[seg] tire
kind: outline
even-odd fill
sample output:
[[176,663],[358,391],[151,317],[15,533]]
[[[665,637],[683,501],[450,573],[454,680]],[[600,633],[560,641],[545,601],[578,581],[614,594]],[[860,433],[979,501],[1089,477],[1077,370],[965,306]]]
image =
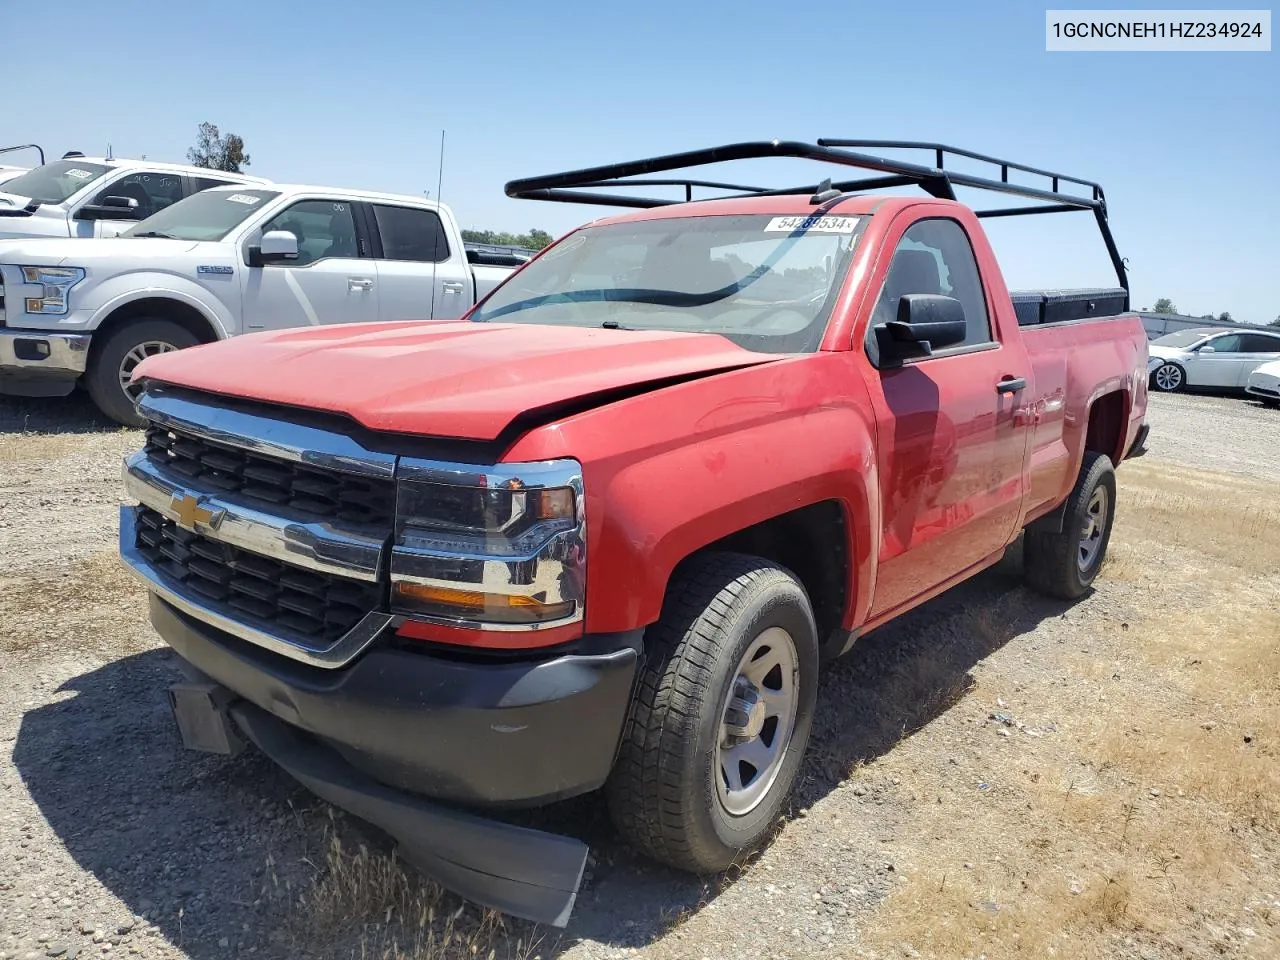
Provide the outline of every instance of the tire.
[[[1040,592],[1062,599],[1075,600],[1087,592],[1103,563],[1113,526],[1116,502],[1115,471],[1108,456],[1087,451],[1077,481],[1066,502],[1061,532],[1027,532],[1024,544],[1024,576],[1029,585]],[[1096,505],[1101,502],[1101,516]]]
[[[618,829],[634,847],[658,861],[695,874],[714,874],[740,861],[767,838],[794,785],[811,730],[818,674],[819,646],[811,606],[803,587],[791,573],[762,558],[721,552],[698,558],[679,568],[664,602],[661,619],[645,632],[645,659],[612,775],[604,788],[611,816]],[[759,685],[739,682],[739,669],[752,670],[742,659],[755,651]],[[723,739],[732,715],[740,737],[728,745]],[[758,768],[737,757],[772,757]],[[737,790],[721,772],[721,767],[736,770]],[[754,706],[751,691],[765,691]],[[793,657],[787,670],[787,639]],[[786,676],[791,678],[790,696],[786,696]]]
[[1186,376],[1185,371],[1178,363],[1167,362],[1162,364],[1154,370],[1150,378],[1150,386],[1159,392],[1182,392],[1186,386]]
[[132,427],[142,427],[146,423],[136,412],[133,398],[121,383],[121,372],[130,372],[137,363],[140,352],[148,355],[195,346],[199,341],[191,332],[174,322],[157,318],[138,318],[126,322],[108,335],[101,344],[95,344],[85,376],[85,385],[92,399],[101,412],[115,422]]

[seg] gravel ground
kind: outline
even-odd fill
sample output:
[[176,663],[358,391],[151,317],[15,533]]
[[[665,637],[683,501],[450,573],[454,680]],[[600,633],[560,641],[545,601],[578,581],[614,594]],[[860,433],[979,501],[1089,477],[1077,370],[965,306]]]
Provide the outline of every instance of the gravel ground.
[[[352,916],[334,928],[309,915],[334,837],[350,850],[379,839],[317,801],[252,751],[230,761],[181,751],[162,692],[178,671],[146,623],[143,596],[119,570],[113,559],[120,456],[139,445],[139,433],[100,426],[85,402],[73,399],[38,403],[0,401],[0,580],[0,749],[8,762],[0,766],[0,960],[19,957],[338,957],[393,954],[390,944],[414,939],[400,916]],[[1116,654],[1120,627],[1140,614],[1143,584],[1110,581],[1074,608],[1037,598],[1021,588],[1012,558],[863,641],[855,653],[825,672],[812,750],[791,817],[771,847],[740,876],[704,882],[680,876],[635,858],[612,833],[592,797],[537,814],[544,826],[581,835],[593,844],[593,863],[572,924],[563,935],[514,922],[498,927],[452,897],[432,903],[456,930],[487,929],[483,953],[600,958],[634,955],[747,957],[875,954],[862,937],[878,906],[923,865],[921,840],[952,786],[926,796],[916,785],[951,769],[956,789],[985,789],[983,751],[1008,748],[986,730],[989,706],[972,693],[991,680],[1022,693],[1018,702],[1050,751],[1061,716],[1035,716],[1036,685],[1076,682],[1063,652],[1095,649],[1103,660]],[[1156,396],[1151,405],[1150,465],[1199,467],[1267,480],[1280,479],[1280,414],[1239,399]],[[1116,956],[1174,956],[1157,943],[1131,939],[1115,944]],[[1260,860],[1276,876],[1273,849]],[[1211,956],[1189,941],[1187,956]]]

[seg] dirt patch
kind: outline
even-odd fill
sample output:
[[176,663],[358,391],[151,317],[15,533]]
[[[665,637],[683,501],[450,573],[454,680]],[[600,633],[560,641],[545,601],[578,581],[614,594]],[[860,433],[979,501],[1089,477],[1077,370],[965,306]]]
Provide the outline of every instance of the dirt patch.
[[1280,955],[1280,686],[1280,527],[1272,492],[1280,474],[1280,443],[1261,443],[1280,418],[1240,400],[1153,397],[1151,455],[1120,470],[1119,522],[1097,591],[1074,606],[1047,601],[1022,587],[1017,556],[870,636],[824,674],[812,751],[790,815],[770,847],[735,874],[705,880],[678,875],[637,858],[613,834],[594,797],[537,813],[538,826],[583,836],[594,851],[572,926],[563,933],[512,921],[465,904],[397,864],[383,838],[317,801],[252,751],[228,761],[181,751],[162,694],[178,670],[147,624],[143,593],[114,561],[120,458],[140,444],[137,432],[101,428],[73,397],[56,407],[0,407],[0,727],[0,865],[0,957],[64,953],[182,957],[718,957],[1266,957]]

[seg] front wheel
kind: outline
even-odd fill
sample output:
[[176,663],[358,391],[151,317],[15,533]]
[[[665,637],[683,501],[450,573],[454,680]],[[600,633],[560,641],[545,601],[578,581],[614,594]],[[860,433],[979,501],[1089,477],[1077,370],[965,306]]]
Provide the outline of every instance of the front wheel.
[[101,344],[95,344],[85,376],[85,384],[92,399],[102,413],[117,423],[134,427],[144,426],[144,421],[135,408],[137,388],[129,383],[134,370],[147,357],[196,345],[199,341],[187,329],[169,320],[148,318],[129,320],[110,333]]
[[605,789],[611,814],[620,832],[639,850],[671,866],[701,874],[718,872],[739,861],[766,839],[793,787],[811,730],[818,670],[817,633],[808,596],[793,574],[762,558],[728,553],[707,555],[685,565],[673,579],[660,620],[645,633],[646,657],[615,768]]
[[1162,364],[1155,369],[1151,376],[1151,385],[1156,389],[1162,392],[1178,392],[1184,389],[1186,385],[1185,371],[1176,363],[1167,362]]

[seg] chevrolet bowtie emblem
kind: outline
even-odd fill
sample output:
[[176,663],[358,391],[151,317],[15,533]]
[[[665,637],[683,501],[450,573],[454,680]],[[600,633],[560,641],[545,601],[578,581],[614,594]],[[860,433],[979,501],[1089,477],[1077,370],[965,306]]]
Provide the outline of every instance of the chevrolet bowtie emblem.
[[171,499],[171,509],[177,513],[176,519],[180,526],[188,529],[195,530],[197,524],[203,524],[210,528],[217,528],[225,513],[223,509],[212,510],[201,506],[199,497],[193,496],[185,493],[180,495],[176,494]]

